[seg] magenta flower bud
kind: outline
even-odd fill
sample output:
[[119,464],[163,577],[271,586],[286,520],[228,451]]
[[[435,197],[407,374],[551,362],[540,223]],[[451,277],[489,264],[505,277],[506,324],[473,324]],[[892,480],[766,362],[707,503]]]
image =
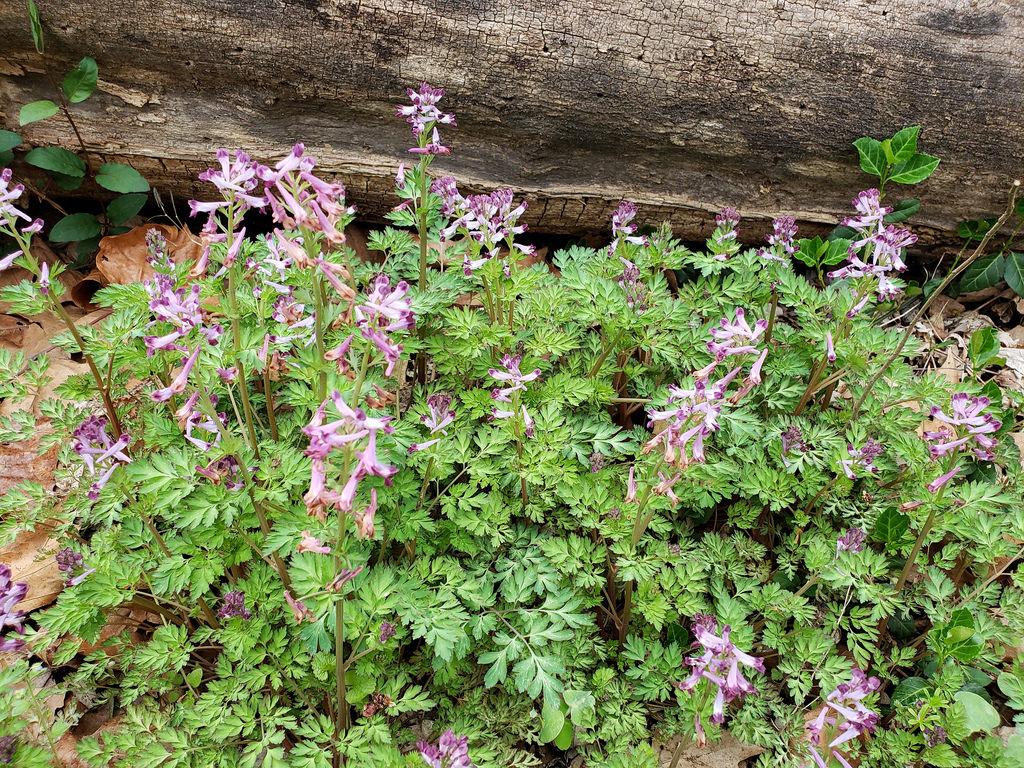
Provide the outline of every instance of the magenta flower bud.
[[927,490],[932,493],[935,493],[944,486],[961,471],[961,467],[958,466],[948,472],[941,475],[927,485]]

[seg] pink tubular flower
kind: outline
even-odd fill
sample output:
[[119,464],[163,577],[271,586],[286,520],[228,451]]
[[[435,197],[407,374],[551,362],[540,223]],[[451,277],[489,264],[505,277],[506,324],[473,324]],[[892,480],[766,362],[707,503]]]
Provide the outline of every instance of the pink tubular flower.
[[741,218],[735,208],[727,207],[720,212],[716,218],[716,227],[708,244],[715,260],[725,261],[739,251],[738,234],[736,228]]
[[619,205],[612,217],[612,232],[614,240],[609,247],[613,253],[623,243],[630,243],[636,245],[646,245],[648,241],[645,237],[635,235],[638,226],[631,223],[637,214],[637,207],[635,203],[623,200]]
[[827,331],[825,339],[826,343],[826,355],[828,362],[832,363],[836,361],[837,357],[835,351],[833,339],[831,331]]
[[773,219],[773,232],[765,237],[770,249],[762,248],[758,251],[759,256],[767,260],[785,262],[787,257],[792,256],[797,250],[794,240],[797,233],[797,227],[793,216],[784,216]]
[[854,553],[862,552],[866,538],[866,531],[862,528],[858,528],[850,527],[844,535],[838,538],[836,552],[848,551]]
[[288,229],[302,229],[321,233],[329,243],[344,243],[343,219],[354,212],[354,208],[346,206],[344,185],[324,181],[312,173],[317,163],[314,157],[305,154],[305,147],[301,143],[294,145],[290,153],[272,169],[260,166],[258,173],[264,184],[264,193],[275,222]]
[[429,768],[475,768],[468,751],[468,738],[464,736],[457,736],[450,728],[440,738],[436,745],[425,741],[418,741],[417,746],[420,756]]
[[624,270],[617,280],[625,294],[627,306],[640,314],[649,308],[649,301],[648,290],[642,279],[640,271],[636,264],[626,259],[619,257]]
[[730,356],[740,354],[756,354],[758,351],[755,344],[765,331],[768,324],[766,320],[757,320],[752,328],[745,318],[745,310],[737,307],[734,314],[734,320],[730,322],[726,316],[721,319],[718,327],[710,329],[712,340],[707,343],[708,350],[714,355],[716,362],[720,362]]
[[[699,657],[686,659],[693,671],[687,679],[676,685],[682,691],[693,691],[703,679],[717,688],[711,719],[711,723],[720,724],[724,721],[726,704],[754,693],[758,690],[744,676],[740,665],[765,673],[763,661],[740,650],[730,641],[730,626],[724,626],[720,636],[714,633],[718,623],[711,617],[702,617],[701,621],[695,621],[692,628],[696,639],[694,646],[703,648],[703,654]],[[700,727],[699,716],[695,726]]]
[[[179,426],[183,429],[185,438],[199,449],[205,452],[209,450],[220,442],[220,426],[202,410],[196,407],[200,396],[198,390],[179,407],[175,414]],[[222,424],[226,424],[226,415],[222,413],[217,415]],[[196,433],[200,430],[205,431],[206,436],[201,436]],[[211,397],[215,405],[216,400]]]
[[151,395],[152,400],[159,402],[168,401],[174,394],[180,394],[185,390],[190,373],[198,358],[201,347],[197,344],[195,349],[186,360],[182,368],[173,380],[170,385],[164,388],[154,391]]
[[935,493],[944,486],[961,471],[961,467],[958,466],[948,472],[941,475],[927,485],[927,490],[932,493]]
[[884,452],[884,447],[878,442],[869,438],[861,449],[856,449],[852,444],[848,444],[847,454],[849,458],[839,461],[846,476],[852,480],[856,478],[855,469],[861,469],[872,474],[877,473],[877,467],[873,464],[874,460]]
[[300,624],[306,621],[314,621],[315,617],[306,605],[302,602],[298,600],[292,595],[290,591],[285,590],[284,594],[286,601],[290,608],[295,621]]
[[377,489],[371,489],[370,494],[370,503],[355,516],[357,533],[364,539],[372,539],[375,533],[375,517],[378,505]]
[[[494,368],[488,370],[489,375],[506,386],[493,389],[490,396],[495,402],[508,403],[512,402],[511,395],[516,392],[526,391],[525,384],[536,380],[541,376],[539,367],[528,374],[523,374],[520,369],[522,357],[518,355],[505,354],[501,359],[501,364],[505,371]],[[500,409],[496,407],[491,412],[492,420],[509,418],[515,415],[514,410]],[[522,412],[527,437],[533,437],[533,421],[523,405]]]
[[[844,768],[850,768],[851,764],[838,748],[848,742],[874,731],[879,721],[879,715],[866,707],[863,702],[866,697],[880,688],[881,684],[877,677],[868,677],[859,669],[852,670],[850,682],[841,684],[827,696],[820,712],[816,718],[808,723],[806,727],[811,755],[819,768],[829,768],[828,756],[834,757]],[[823,748],[825,752],[825,757],[818,750]]]
[[[21,582],[13,583],[11,568],[6,564],[0,564],[0,634],[9,628],[18,634],[24,634],[24,612],[15,609],[18,603],[24,600],[28,592],[28,584]],[[9,653],[19,649],[25,644],[22,640],[11,637],[6,638],[0,637],[0,653]]]
[[310,534],[308,530],[301,531],[301,540],[296,549],[297,553],[307,553],[330,554],[331,550],[329,546],[324,545],[320,540]]
[[984,411],[992,402],[986,397],[974,397],[964,392],[953,394],[950,404],[951,415],[947,415],[942,409],[937,406],[931,408],[930,414],[932,418],[947,425],[939,430],[924,432],[924,437],[929,443],[929,449],[933,459],[949,454],[970,443],[974,443],[973,452],[979,459],[991,461],[995,458],[993,450],[997,443],[993,436],[1002,426],[1002,422]]
[[[666,426],[644,446],[643,452],[648,453],[659,445],[663,445],[665,462],[684,469],[691,463],[704,461],[704,438],[718,430],[722,405],[727,387],[741,370],[737,367],[710,386],[705,379],[698,379],[692,389],[683,389],[677,386],[669,387],[668,407],[662,410],[652,409],[647,412],[650,418],[649,425],[653,427],[659,422],[667,422]],[[687,447],[691,452],[687,456]]]
[[106,416],[89,416],[73,432],[73,449],[81,458],[90,474],[96,477],[88,493],[89,499],[96,500],[117,467],[132,462],[126,451],[131,439],[128,434],[124,434],[115,442],[107,431],[108,420]]
[[478,260],[470,260],[468,253],[464,262],[464,271],[470,274],[490,258],[496,257],[502,244],[526,254],[533,253],[532,247],[514,243],[514,238],[527,230],[526,225],[517,223],[527,208],[525,201],[515,205],[512,189],[500,189],[491,193],[462,197],[455,186],[454,179],[447,177],[433,184],[444,201],[444,211],[454,218],[441,233],[442,240],[449,240],[459,231],[480,245],[482,258]]
[[445,90],[441,88],[436,88],[423,81],[420,86],[419,90],[407,89],[406,93],[411,103],[406,105],[400,105],[396,107],[396,115],[405,119],[410,124],[414,138],[418,140],[426,131],[436,129],[436,125],[457,125],[453,114],[441,112],[437,105],[445,94]]
[[223,197],[223,202],[213,203],[200,203],[196,201],[189,202],[193,215],[200,212],[209,212],[215,209],[237,203],[241,204],[240,213],[249,208],[262,208],[265,204],[264,198],[254,193],[258,185],[257,171],[258,167],[245,152],[237,150],[232,154],[225,149],[219,149],[215,154],[220,167],[211,168],[199,174],[199,180],[211,183],[216,187]]
[[226,456],[211,462],[206,467],[196,466],[196,472],[205,477],[215,485],[223,484],[226,489],[234,491],[241,490],[244,486],[238,461],[233,456]]
[[[455,412],[451,407],[452,397],[446,393],[436,393],[427,397],[428,413],[421,417],[423,424],[427,426],[431,435],[438,434],[447,435],[446,427],[454,421]],[[438,442],[440,438],[435,438],[422,443],[410,445],[409,453],[421,451]]]
[[635,465],[631,465],[627,477],[627,492],[624,501],[628,503],[636,501],[637,493],[637,484],[635,478]]
[[372,343],[384,356],[387,364],[385,375],[390,377],[403,349],[393,341],[388,334],[413,328],[415,321],[408,295],[409,287],[407,281],[401,281],[392,288],[389,277],[381,273],[371,281],[368,292],[363,301],[354,308],[356,323],[363,337]]
[[[31,235],[41,231],[43,227],[42,219],[33,219],[15,205],[24,192],[24,185],[11,183],[13,172],[10,168],[5,168],[0,174],[0,232],[13,238],[19,247],[12,252],[0,257],[0,271],[8,269],[30,244]],[[30,222],[25,226],[22,222]]]

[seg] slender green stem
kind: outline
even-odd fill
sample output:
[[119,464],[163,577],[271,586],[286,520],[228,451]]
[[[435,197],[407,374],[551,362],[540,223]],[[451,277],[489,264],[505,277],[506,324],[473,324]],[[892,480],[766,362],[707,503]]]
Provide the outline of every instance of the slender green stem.
[[274,404],[272,383],[270,375],[269,360],[268,365],[264,366],[263,377],[265,402],[268,421],[272,439],[275,441],[279,440],[279,435]]
[[610,343],[602,345],[602,350],[587,374],[587,378],[592,378],[596,376],[600,370],[608,356],[619,342],[625,331],[623,329],[618,332],[615,337]]

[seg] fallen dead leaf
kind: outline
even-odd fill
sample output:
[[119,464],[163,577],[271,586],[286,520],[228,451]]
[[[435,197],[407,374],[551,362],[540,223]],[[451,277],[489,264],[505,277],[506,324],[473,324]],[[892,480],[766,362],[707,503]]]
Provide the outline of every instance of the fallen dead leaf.
[[8,443],[0,443],[0,494],[4,494],[14,486],[28,480],[38,482],[46,488],[52,487],[59,446],[55,444],[41,455],[39,451],[42,435],[41,431],[28,440]]
[[[676,768],[739,768],[744,765],[746,760],[763,752],[762,748],[740,742],[728,733],[723,733],[721,741],[701,747],[689,740],[683,740],[682,748]],[[658,755],[660,768],[667,768],[671,765],[674,752],[680,744],[680,739],[672,739],[664,744],[655,744],[655,750]]]
[[71,376],[88,372],[88,364],[76,362],[61,353],[52,355],[47,371],[48,380],[44,385],[21,400],[6,400],[0,403],[0,416],[6,417],[18,411],[30,411],[39,416],[38,408],[41,403],[52,396],[55,390]]
[[100,242],[96,258],[96,269],[107,283],[125,284],[139,281],[152,277],[153,273],[147,259],[146,235],[149,230],[156,229],[162,231],[167,240],[169,253],[175,264],[188,260],[196,261],[200,258],[203,248],[202,240],[187,230],[161,224],[147,223],[121,235],[104,237]]
[[59,547],[56,541],[50,538],[48,531],[40,527],[33,531],[26,531],[16,537],[13,543],[0,551],[0,562],[6,563],[11,567],[13,581],[28,583],[28,592],[26,598],[19,605],[19,609],[27,612],[49,605],[56,600],[64,585],[64,577],[59,570],[54,555]]
[[[121,715],[110,717],[104,714],[99,717],[90,718],[90,713],[86,713],[76,727],[64,735],[56,745],[54,765],[58,768],[89,768],[90,764],[80,758],[77,751],[77,747],[80,740],[90,736],[101,737],[106,733],[116,730],[122,719]],[[97,728],[95,723],[98,718],[102,722]]]

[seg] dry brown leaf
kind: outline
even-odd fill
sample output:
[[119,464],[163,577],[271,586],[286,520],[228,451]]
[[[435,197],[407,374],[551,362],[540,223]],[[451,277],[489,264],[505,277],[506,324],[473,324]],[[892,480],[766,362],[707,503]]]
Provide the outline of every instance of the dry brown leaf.
[[[763,752],[761,747],[742,743],[726,732],[719,742],[701,747],[689,740],[684,740],[676,768],[739,768],[744,765],[746,760]],[[680,743],[680,739],[673,739],[664,744],[655,744],[655,750],[659,757],[659,765],[666,768],[671,765],[674,752]]]
[[0,494],[4,494],[17,484],[30,480],[38,482],[46,488],[52,487],[59,446],[53,445],[43,454],[38,453],[43,434],[41,430],[29,440],[9,443],[0,443]]
[[946,348],[946,357],[943,363],[935,372],[946,377],[951,383],[956,384],[960,383],[965,378],[967,365],[965,360],[961,359],[958,354],[959,349],[951,345]]
[[[54,765],[58,768],[89,768],[89,764],[80,758],[77,752],[77,745],[80,740],[90,736],[99,737],[108,732],[115,730],[120,724],[122,716],[118,715],[112,717],[105,713],[95,717],[90,713],[86,713],[76,727],[71,731],[65,734],[56,745]],[[101,722],[97,727],[96,721]]]
[[[132,639],[137,640],[139,636],[137,628],[149,618],[156,619],[155,615],[139,609],[133,609],[123,606],[108,615],[107,620],[95,643],[83,643],[80,648],[80,653],[88,654],[100,649],[106,641],[126,630],[130,630]],[[109,655],[113,655],[118,652],[115,647],[109,646],[103,649]]]
[[58,548],[57,542],[49,537],[49,532],[41,527],[33,531],[26,531],[18,535],[13,543],[0,551],[0,561],[9,564],[12,572],[12,580],[16,582],[24,582],[28,584],[28,592],[26,598],[19,605],[19,610],[28,611],[47,606],[56,600],[64,585],[64,577],[59,570],[54,556]]
[[121,235],[104,237],[100,242],[96,258],[96,269],[106,282],[121,284],[136,282],[152,277],[153,273],[147,259],[146,233],[154,228],[162,232],[167,240],[169,255],[176,264],[188,260],[196,261],[200,258],[203,248],[202,240],[187,230],[161,224],[147,223]]

